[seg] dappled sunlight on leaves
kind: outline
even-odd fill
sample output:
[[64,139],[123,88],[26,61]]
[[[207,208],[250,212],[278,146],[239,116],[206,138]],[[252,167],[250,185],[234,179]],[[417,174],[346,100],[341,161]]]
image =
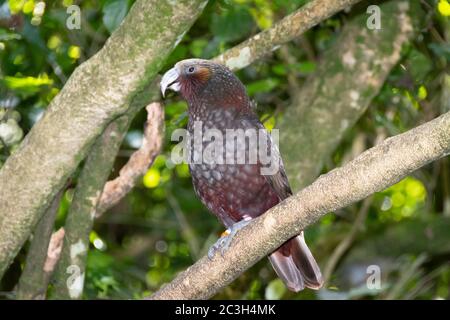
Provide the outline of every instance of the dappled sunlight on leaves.
[[423,208],[426,198],[426,189],[421,181],[411,177],[407,177],[401,181],[382,192],[376,195],[381,203],[379,216],[381,221],[388,221],[390,220],[399,221],[406,218],[409,218],[419,213],[419,209]]

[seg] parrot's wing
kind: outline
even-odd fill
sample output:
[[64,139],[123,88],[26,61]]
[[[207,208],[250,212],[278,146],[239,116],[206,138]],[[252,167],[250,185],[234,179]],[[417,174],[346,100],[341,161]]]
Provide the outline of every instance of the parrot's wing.
[[272,158],[272,161],[277,161],[278,165],[278,169],[274,174],[270,175],[265,175],[266,179],[281,199],[282,200],[286,199],[292,195],[292,191],[289,184],[287,176],[285,171],[283,162],[277,146],[272,140],[270,134],[268,134],[270,141],[270,145],[271,149],[270,150]]
[[[265,137],[259,137],[260,141],[262,140],[267,141],[267,152],[270,157],[270,165],[274,166],[274,170],[268,174],[265,174],[267,181],[278,195],[280,200],[284,200],[292,195],[292,191],[290,187],[288,179],[285,171],[284,166],[277,144],[273,141],[272,136],[268,132],[263,125],[256,116],[250,116],[245,118],[245,121],[250,121],[256,127],[260,129],[258,133],[259,135],[263,134]],[[258,164],[262,167],[268,167],[260,162],[261,163]]]

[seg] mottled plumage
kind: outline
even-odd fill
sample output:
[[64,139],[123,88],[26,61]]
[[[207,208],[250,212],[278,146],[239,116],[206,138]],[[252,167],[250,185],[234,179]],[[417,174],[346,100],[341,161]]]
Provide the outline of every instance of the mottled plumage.
[[[163,92],[168,87],[180,92],[189,105],[189,114],[188,131],[191,137],[189,166],[195,191],[201,200],[221,221],[228,228],[232,228],[234,224],[244,219],[249,219],[259,216],[292,194],[278,150],[256,115],[250,102],[244,86],[236,76],[224,66],[206,60],[191,59],[180,62],[164,76],[161,83]],[[303,233],[287,242],[268,257],[276,272],[290,289],[296,291],[302,290],[306,286],[317,290],[322,284],[321,272],[304,241]],[[266,147],[273,161],[277,161],[279,168],[273,175],[261,175],[262,162],[259,157],[255,163],[247,163],[252,149],[245,140],[237,139],[233,149],[225,140],[212,159],[216,161],[194,161],[203,154],[202,152],[217,143],[204,135],[215,129],[225,137],[228,129],[245,131],[253,128],[267,143]],[[195,126],[199,124],[201,120],[200,130],[204,134],[200,145],[195,145],[194,139]],[[245,155],[246,163],[229,163],[228,159]],[[226,163],[222,163],[216,159],[224,159]]]

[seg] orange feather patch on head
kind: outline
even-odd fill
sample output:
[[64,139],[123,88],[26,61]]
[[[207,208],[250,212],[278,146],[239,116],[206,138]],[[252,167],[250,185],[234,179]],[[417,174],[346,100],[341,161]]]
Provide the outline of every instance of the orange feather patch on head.
[[198,66],[197,70],[195,73],[195,78],[201,82],[205,84],[210,77],[211,75],[211,73],[210,69],[206,66]]

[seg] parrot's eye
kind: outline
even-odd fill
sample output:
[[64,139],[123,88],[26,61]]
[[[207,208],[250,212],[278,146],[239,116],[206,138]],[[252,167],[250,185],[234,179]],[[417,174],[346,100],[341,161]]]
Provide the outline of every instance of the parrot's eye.
[[195,67],[194,66],[190,66],[187,70],[188,73],[190,74],[194,73],[195,69]]

